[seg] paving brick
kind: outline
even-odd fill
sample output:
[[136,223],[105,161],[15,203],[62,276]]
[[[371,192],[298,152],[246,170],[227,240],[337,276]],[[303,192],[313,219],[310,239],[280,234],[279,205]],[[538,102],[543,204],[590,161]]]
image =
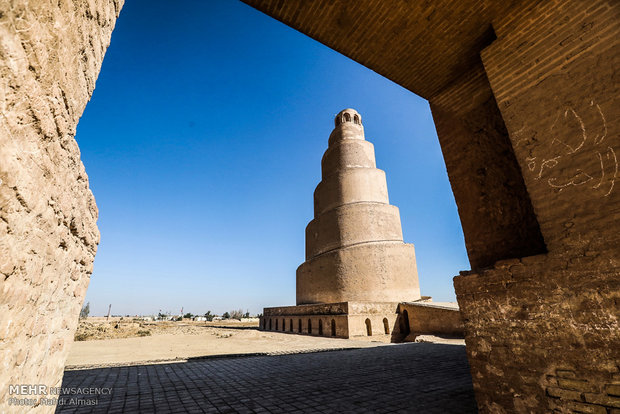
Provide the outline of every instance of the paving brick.
[[476,413],[476,407],[464,346],[425,344],[402,344],[384,347],[291,355],[242,357],[193,361],[181,363],[141,366],[102,368],[87,370],[66,371],[62,387],[81,387],[87,383],[94,387],[112,387],[112,394],[100,396],[96,407],[65,405],[57,407],[57,413],[115,412],[214,413],[410,413],[413,407],[424,407],[424,413]]

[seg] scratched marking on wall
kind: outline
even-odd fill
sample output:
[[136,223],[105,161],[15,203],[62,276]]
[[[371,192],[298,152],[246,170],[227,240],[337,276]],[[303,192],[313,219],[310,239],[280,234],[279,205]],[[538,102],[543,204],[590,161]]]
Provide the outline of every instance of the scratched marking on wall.
[[[565,106],[558,111],[548,131],[552,138],[546,156],[536,156],[532,154],[526,158],[527,169],[533,174],[535,180],[540,180],[544,182],[550,187],[560,192],[571,187],[585,188],[599,192],[604,198],[612,194],[619,176],[619,161],[615,150],[609,142],[607,120],[599,104],[592,100],[582,108],[575,108],[571,106]],[[529,142],[530,138],[522,138],[525,134],[525,126],[513,133],[517,146]],[[585,168],[575,168],[574,165],[581,165]]]

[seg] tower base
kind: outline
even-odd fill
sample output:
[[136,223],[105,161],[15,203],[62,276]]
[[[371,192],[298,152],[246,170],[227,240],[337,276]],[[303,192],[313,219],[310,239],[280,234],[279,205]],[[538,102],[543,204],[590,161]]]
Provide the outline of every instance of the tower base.
[[398,302],[340,302],[330,303],[264,308],[263,315],[260,319],[260,330],[273,331],[329,337],[346,338],[358,336],[377,336],[390,337],[401,335],[401,329],[399,325]]
[[426,296],[414,302],[368,302],[356,301],[264,308],[263,315],[260,319],[260,330],[287,333],[339,338],[371,337],[375,340],[394,342],[405,342],[414,341],[418,335],[431,335],[452,338],[463,338],[464,332],[463,320],[457,304],[445,302],[434,303],[430,297]]

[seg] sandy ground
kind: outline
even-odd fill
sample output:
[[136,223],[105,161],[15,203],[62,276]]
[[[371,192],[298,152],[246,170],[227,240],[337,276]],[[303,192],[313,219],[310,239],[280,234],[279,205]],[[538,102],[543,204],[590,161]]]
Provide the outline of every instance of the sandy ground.
[[110,318],[109,321],[104,318],[89,318],[81,321],[75,334],[75,341],[85,341],[149,336],[168,333],[175,334],[197,334],[204,333],[206,327],[212,327],[257,328],[259,322],[252,322],[248,323],[235,320],[216,322],[199,322],[187,321],[177,322],[163,321],[159,322],[143,321],[136,318]]
[[[386,335],[348,339],[331,338],[272,332],[259,331],[257,322],[244,323],[236,321],[226,321],[209,323],[188,321],[180,322],[148,322],[127,318],[121,319],[115,318],[108,321],[103,318],[89,318],[80,323],[67,363],[67,369],[74,369],[107,366],[128,365],[176,361],[182,362],[190,358],[211,357],[223,355],[264,354],[276,354],[309,352],[321,350],[390,346],[390,336]],[[426,342],[459,344],[464,345],[463,339],[446,339],[425,335],[416,337],[415,342]]]
[[[272,354],[306,352],[317,350],[370,347],[389,344],[389,338],[378,337],[353,339],[342,339],[259,331],[254,323],[215,323],[208,326],[204,323],[125,323],[116,328],[118,321],[108,322],[82,322],[75,336],[86,335],[89,339],[73,342],[66,368],[70,369],[99,366],[129,365],[176,360],[182,361],[190,358],[221,355],[254,354]],[[149,331],[148,336],[135,336],[144,331]],[[105,339],[93,340],[94,335]]]

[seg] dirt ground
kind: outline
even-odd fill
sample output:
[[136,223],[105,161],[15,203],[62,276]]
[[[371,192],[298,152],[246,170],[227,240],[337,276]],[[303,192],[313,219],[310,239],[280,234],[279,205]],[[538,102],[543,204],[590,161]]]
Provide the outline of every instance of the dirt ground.
[[76,334],[76,340],[72,346],[67,363],[67,369],[103,366],[140,364],[176,360],[182,361],[191,358],[220,355],[241,354],[273,354],[307,352],[316,350],[371,347],[389,345],[389,336],[363,337],[356,339],[342,339],[259,331],[258,322],[246,323],[235,321],[225,321],[209,323],[201,322],[148,322],[124,318],[115,318],[108,322],[103,318],[89,318],[81,322]]
[[[73,369],[120,365],[134,365],[159,362],[184,361],[191,358],[210,357],[221,355],[274,354],[309,352],[320,350],[390,346],[390,335],[384,335],[347,339],[331,338],[273,332],[258,331],[258,322],[242,322],[234,320],[211,322],[182,321],[178,322],[161,322],[143,321],[136,318],[112,318],[108,320],[99,317],[82,320],[75,335],[76,340],[72,346],[67,363],[67,369]],[[416,342],[448,343],[464,345],[463,339],[447,339],[426,335],[415,337]]]
[[84,341],[125,338],[149,336],[163,334],[183,334],[192,335],[204,333],[206,327],[215,327],[220,328],[229,326],[236,329],[243,328],[258,328],[258,322],[243,322],[236,320],[231,320],[212,322],[194,322],[190,320],[186,320],[177,322],[167,321],[145,321],[138,318],[126,317],[115,317],[108,319],[101,317],[89,317],[89,318],[81,320],[75,335],[75,341]]

